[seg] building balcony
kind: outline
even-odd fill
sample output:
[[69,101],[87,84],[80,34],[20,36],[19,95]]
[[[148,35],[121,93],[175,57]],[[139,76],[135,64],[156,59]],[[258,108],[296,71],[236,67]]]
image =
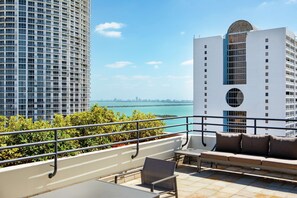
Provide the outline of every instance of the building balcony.
[[[69,127],[0,133],[0,137],[20,134],[37,133],[41,134],[50,131],[56,135],[52,140],[15,145],[1,145],[0,150],[12,151],[18,149],[44,145],[54,145],[54,152],[28,156],[7,160],[1,158],[0,165],[24,161],[28,161],[43,157],[55,158],[45,161],[39,161],[0,168],[0,197],[10,198],[19,197],[42,197],[45,192],[60,190],[72,185],[92,180],[101,180],[112,182],[115,174],[125,172],[142,166],[146,157],[150,157],[173,161],[175,151],[186,148],[210,150],[214,147],[216,141],[215,132],[227,126],[222,122],[215,122],[214,119],[224,119],[228,117],[208,116],[186,116],[173,118],[99,124]],[[274,196],[285,197],[295,197],[297,192],[297,175],[291,175],[250,168],[243,168],[235,166],[224,166],[220,165],[216,168],[211,168],[209,164],[204,164],[202,171],[198,174],[194,158],[188,163],[189,159],[185,157],[179,164],[176,170],[178,185],[179,197],[270,197]],[[69,141],[76,141],[128,134],[134,134],[134,139],[124,140],[67,150],[58,150],[58,144]],[[239,120],[247,119],[245,127],[248,133],[259,134],[263,127],[260,122],[267,120],[271,123],[275,122],[280,125],[265,126],[265,132],[276,131],[297,130],[297,128],[284,128],[282,123],[289,123],[293,120],[281,119],[256,118],[243,118],[235,117]],[[59,135],[61,131],[78,129],[83,130],[125,124],[135,124],[135,130],[110,132],[62,139]],[[157,120],[169,121],[179,119],[179,123],[160,127],[140,128],[140,123],[150,122]],[[121,185],[137,188],[134,184],[139,181],[139,177],[135,175],[131,177],[120,178]],[[142,133],[149,130],[154,130],[164,128],[168,133],[156,136],[141,138]],[[63,157],[66,153],[95,150],[94,151],[68,157]],[[207,125],[208,130],[204,130]]]

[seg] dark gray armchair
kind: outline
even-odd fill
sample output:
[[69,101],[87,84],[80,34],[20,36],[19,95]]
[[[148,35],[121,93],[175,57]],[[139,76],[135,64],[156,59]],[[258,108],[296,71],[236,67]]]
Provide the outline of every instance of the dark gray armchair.
[[[176,198],[177,196],[178,198],[177,183],[177,178],[176,180],[177,175],[174,175],[175,168],[176,166],[176,162],[172,161],[168,161],[152,158],[147,157],[144,164],[143,169],[139,171],[141,171],[141,186],[147,187],[150,188],[151,192],[153,192],[156,190],[161,192],[158,194],[169,193],[174,193]],[[135,171],[127,173],[121,174],[115,176],[115,183],[117,183],[118,179],[118,177],[137,172]]]

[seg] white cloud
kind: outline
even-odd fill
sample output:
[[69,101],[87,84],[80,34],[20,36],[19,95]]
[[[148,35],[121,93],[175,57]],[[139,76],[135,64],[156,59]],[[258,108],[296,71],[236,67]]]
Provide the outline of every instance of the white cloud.
[[156,69],[159,69],[159,65],[164,63],[161,61],[150,61],[145,63],[148,65],[154,65],[155,70]]
[[110,64],[105,65],[105,67],[114,68],[118,69],[119,68],[123,68],[127,66],[131,65],[134,63],[127,61],[120,61]]
[[107,37],[115,38],[119,38],[122,37],[122,32],[120,31],[116,31],[114,30],[119,30],[125,26],[125,24],[121,23],[113,22],[109,22],[111,23],[105,22],[107,23],[100,24],[96,26],[95,31],[101,35]]
[[185,35],[185,33],[186,32],[182,31],[181,30],[180,35]]
[[287,4],[293,4],[297,3],[297,0],[287,0],[286,3]]
[[163,63],[162,61],[148,61],[150,62],[146,62],[146,64],[151,65],[159,65]]
[[189,65],[193,65],[193,59],[189,59],[191,60],[187,60],[181,63],[181,65],[185,66]]

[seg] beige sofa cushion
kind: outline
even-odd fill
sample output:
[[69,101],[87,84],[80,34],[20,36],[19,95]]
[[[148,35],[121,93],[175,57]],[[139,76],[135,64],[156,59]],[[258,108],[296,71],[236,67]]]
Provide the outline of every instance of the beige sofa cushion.
[[241,151],[241,140],[242,134],[240,133],[225,133],[217,132],[216,135],[216,151],[227,152],[236,153],[240,153]]
[[281,169],[291,169],[297,170],[297,160],[278,159],[276,158],[267,158],[263,160],[262,163],[263,166],[267,166],[277,168],[279,168],[281,172]]
[[256,155],[259,156],[266,156],[268,155],[269,145],[269,136],[267,135],[254,135],[242,134],[242,154]]
[[297,160],[297,138],[288,138],[282,137],[270,136],[270,149],[268,155],[269,157],[285,159],[290,159]]
[[249,164],[256,165],[261,165],[262,160],[266,159],[265,158],[265,157],[249,155],[239,154],[235,154],[237,155],[231,156],[229,157],[229,161],[232,162],[243,163],[247,165]]
[[226,152],[212,151],[205,151],[207,152],[202,152],[200,157],[202,158],[216,160],[228,161],[228,159],[230,156],[234,156],[236,154]]

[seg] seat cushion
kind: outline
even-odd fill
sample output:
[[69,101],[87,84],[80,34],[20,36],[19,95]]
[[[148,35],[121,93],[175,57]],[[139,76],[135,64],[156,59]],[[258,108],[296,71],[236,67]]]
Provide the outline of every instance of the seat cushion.
[[237,154],[233,156],[231,156],[229,157],[229,161],[232,162],[242,163],[247,165],[251,164],[252,165],[261,165],[262,160],[266,159],[264,158],[266,157],[258,156],[249,155],[241,154]]
[[270,136],[270,149],[268,155],[269,157],[285,159],[290,159],[297,160],[297,138],[288,138],[282,137]]
[[267,158],[263,160],[262,163],[263,166],[267,166],[281,169],[290,169],[297,170],[297,160],[280,159],[274,158]]
[[245,154],[262,156],[266,156],[268,155],[269,145],[269,136],[267,135],[254,135],[242,134],[242,149],[241,153]]
[[240,133],[225,133],[217,132],[216,135],[216,151],[227,152],[236,153],[240,153],[241,151],[241,140],[242,134]]
[[212,151],[205,151],[207,152],[202,152],[200,157],[203,159],[208,159],[217,160],[228,161],[230,156],[234,156],[236,154],[226,152]]

